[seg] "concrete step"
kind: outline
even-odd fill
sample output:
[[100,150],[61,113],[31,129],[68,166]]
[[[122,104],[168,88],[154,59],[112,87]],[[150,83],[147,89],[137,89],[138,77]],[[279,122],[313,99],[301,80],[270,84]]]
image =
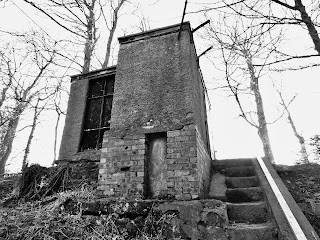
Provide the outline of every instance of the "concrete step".
[[229,239],[232,240],[277,240],[278,238],[277,229],[270,223],[264,223],[262,224],[233,224],[229,226],[227,230],[229,235]]
[[227,185],[226,187],[225,175],[220,173],[214,173],[211,178],[210,185],[209,198],[213,199],[217,199],[222,201],[226,201],[227,200],[226,195]]
[[236,203],[251,202],[262,201],[263,199],[263,193],[261,188],[259,187],[251,187],[249,188],[241,188],[227,189],[226,192],[227,201],[232,203]]
[[225,178],[225,182],[227,187],[230,188],[241,188],[254,187],[259,186],[259,182],[257,177],[256,176],[253,176],[249,177],[229,177]]
[[253,202],[251,203],[228,203],[227,205],[227,209],[228,217],[230,222],[241,223],[262,223],[267,222],[268,218],[268,211],[267,206],[265,202]]
[[215,171],[219,171],[228,167],[232,167],[247,166],[252,166],[252,160],[250,159],[227,159],[223,160],[218,160],[212,161],[212,166]]
[[252,166],[243,166],[241,167],[229,167],[225,169],[225,172],[226,176],[231,177],[247,177],[254,176],[255,174],[254,170]]

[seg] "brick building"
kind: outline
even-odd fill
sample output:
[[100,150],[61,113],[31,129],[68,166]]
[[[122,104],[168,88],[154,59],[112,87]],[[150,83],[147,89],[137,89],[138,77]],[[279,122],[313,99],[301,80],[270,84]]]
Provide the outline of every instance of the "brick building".
[[59,157],[60,161],[78,162],[84,160],[94,165],[97,161],[99,166],[98,189],[100,195],[133,198],[154,198],[169,194],[174,195],[178,199],[185,199],[204,198],[209,184],[210,163],[211,163],[206,111],[204,85],[196,53],[190,23],[176,25],[119,38],[120,47],[117,66],[72,77],[69,104]]

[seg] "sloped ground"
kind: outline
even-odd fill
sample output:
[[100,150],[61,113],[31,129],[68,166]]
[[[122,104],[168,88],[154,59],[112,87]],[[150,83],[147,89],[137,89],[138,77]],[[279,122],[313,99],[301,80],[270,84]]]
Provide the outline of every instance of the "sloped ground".
[[[139,219],[132,221],[116,213],[105,215],[101,215],[96,212],[92,215],[83,215],[83,207],[80,201],[92,201],[96,200],[95,191],[95,186],[84,183],[79,187],[46,197],[40,200],[28,202],[19,201],[5,201],[18,194],[16,190],[0,200],[0,240],[31,240],[56,239],[62,240],[64,239],[85,240],[89,239],[94,240],[110,240],[137,239],[153,240],[160,239],[161,232],[161,228],[166,221],[170,220],[170,216],[160,216],[148,215],[143,222]],[[7,182],[5,185],[12,189],[14,185]],[[123,204],[117,204],[116,207],[123,208]],[[0,188],[4,185],[0,183]]]
[[[216,199],[186,201],[150,200],[140,201],[120,199],[96,199],[95,184],[91,185],[85,182],[62,192],[44,196],[28,202],[24,201],[25,197],[19,198],[21,191],[15,190],[7,195],[1,202],[2,206],[0,210],[0,240],[26,239],[30,240],[55,239],[60,240],[67,239],[82,240],[93,239],[109,240],[142,239],[146,240],[167,239],[208,239],[217,238],[223,240],[228,239],[226,230],[227,218],[226,204]],[[37,197],[39,193],[44,192],[37,183],[33,186],[38,191],[28,191],[27,196]],[[10,188],[8,181],[5,185]],[[0,188],[4,185],[0,182]],[[15,186],[11,184],[11,189]]]
[[300,207],[302,211],[320,237],[320,215],[316,216],[313,212],[310,203],[311,201],[320,202],[320,165],[316,164],[300,164],[302,165],[290,166],[277,166],[276,168],[277,172],[286,186],[296,202]]
[[[147,222],[131,221],[130,219],[124,220],[115,214],[111,215],[97,216],[85,216],[74,213],[81,211],[82,205],[71,204],[80,200],[95,200],[95,195],[94,186],[85,184],[73,190],[69,190],[59,194],[36,201],[20,203],[13,201],[6,207],[2,207],[3,200],[9,196],[17,195],[17,191],[12,191],[17,181],[13,179],[12,181],[0,182],[0,236],[0,240],[23,239],[108,239],[116,240],[125,239],[162,239],[164,235],[158,234],[162,232],[164,224],[173,216],[158,217],[149,217]],[[297,203],[318,234],[320,236],[320,216],[316,216],[313,212],[310,206],[310,201],[320,201],[320,165],[314,164],[309,164],[290,167],[277,166],[276,170]],[[123,223],[125,227],[119,228],[118,221],[128,221]]]

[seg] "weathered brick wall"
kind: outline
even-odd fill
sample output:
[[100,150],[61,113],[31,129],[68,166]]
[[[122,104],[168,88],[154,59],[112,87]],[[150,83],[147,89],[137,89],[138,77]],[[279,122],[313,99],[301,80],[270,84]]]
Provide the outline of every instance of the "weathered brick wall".
[[[110,133],[106,133],[104,139],[99,174],[99,183],[98,190],[100,195],[131,198],[142,198],[147,196],[146,167],[146,162],[148,158],[146,154],[146,139],[144,134],[130,134],[120,137],[116,134]],[[194,124],[184,126],[182,129],[171,130],[167,132],[167,142],[166,167],[163,174],[167,176],[167,189],[163,192],[180,200],[186,200],[203,198],[208,187],[210,164],[210,158],[207,152],[199,132]]]
[[211,158],[207,150],[207,147],[204,142],[201,134],[197,127],[196,126],[196,131],[197,151],[197,164],[198,174],[200,193],[200,198],[206,198],[208,194],[209,189],[211,164]]
[[167,138],[167,164],[168,174],[167,172],[168,180],[168,192],[176,197],[176,199],[182,199],[186,200],[195,199],[199,197],[200,193],[198,177],[197,162],[197,157],[196,134],[195,125],[187,125],[180,130],[167,131],[168,140]]
[[107,132],[104,136],[103,146],[101,156],[99,171],[98,191],[99,195],[132,198],[143,198],[144,192],[143,188],[145,168],[145,135],[141,134],[139,135],[135,134],[131,135],[127,135],[123,137],[119,136],[112,136],[112,133]]

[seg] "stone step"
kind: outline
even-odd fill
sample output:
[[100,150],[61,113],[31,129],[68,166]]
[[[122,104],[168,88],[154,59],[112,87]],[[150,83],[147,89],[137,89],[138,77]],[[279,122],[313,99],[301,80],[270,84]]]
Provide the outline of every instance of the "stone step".
[[229,167],[225,169],[225,172],[226,176],[231,177],[247,177],[254,176],[255,174],[254,170],[252,166],[243,166],[241,167]]
[[251,203],[229,203],[227,204],[227,208],[228,218],[230,222],[241,223],[262,223],[267,222],[268,218],[268,211],[267,206],[265,202],[253,202]]
[[262,201],[263,199],[263,193],[261,188],[259,187],[251,187],[249,188],[241,188],[227,189],[226,192],[227,201],[232,203],[236,203],[251,202]]
[[214,173],[211,178],[210,183],[210,190],[208,196],[212,199],[217,199],[222,201],[226,201],[227,200],[226,195],[227,185],[226,187],[225,175],[220,173]]
[[256,176],[253,176],[249,177],[229,177],[225,178],[225,182],[227,187],[230,188],[241,188],[254,187],[259,186],[259,181],[257,177]]
[[270,223],[265,223],[261,224],[233,224],[229,226],[227,230],[229,235],[229,240],[277,240],[278,238],[277,229]]
[[212,166],[214,170],[219,171],[226,168],[231,167],[249,166],[252,166],[252,159],[227,159],[225,160],[218,160],[212,161]]

